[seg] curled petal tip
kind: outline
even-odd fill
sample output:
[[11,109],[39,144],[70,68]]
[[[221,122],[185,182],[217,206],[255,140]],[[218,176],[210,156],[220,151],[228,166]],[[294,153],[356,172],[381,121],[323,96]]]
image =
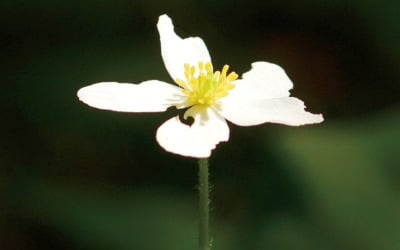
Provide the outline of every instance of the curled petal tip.
[[171,18],[166,14],[162,14],[164,15],[160,15],[158,21],[157,26],[159,31],[166,29],[168,29],[169,30],[174,28],[173,25]]
[[316,118],[315,121],[316,119],[315,123],[322,123],[324,120],[324,118],[322,114],[316,114]]

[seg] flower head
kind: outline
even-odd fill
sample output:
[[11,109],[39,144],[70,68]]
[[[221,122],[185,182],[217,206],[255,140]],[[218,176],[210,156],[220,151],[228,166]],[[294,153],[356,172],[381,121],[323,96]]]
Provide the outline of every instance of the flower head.
[[229,65],[224,65],[220,71],[214,71],[208,50],[202,39],[198,37],[191,37],[183,39],[176,35],[171,19],[166,15],[160,15],[157,26],[160,36],[162,57],[167,70],[176,85],[156,80],[145,81],[137,84],[110,82],[101,82],[79,89],[78,94],[79,99],[90,106],[100,109],[124,112],[161,112],[172,106],[180,109],[187,108],[183,118],[191,117],[195,120],[190,126],[181,122],[178,116],[172,118],[163,123],[157,130],[156,137],[158,142],[165,150],[180,155],[199,158],[209,157],[212,151],[218,143],[229,139],[229,129],[226,120],[241,126],[251,126],[266,123],[277,123],[293,126],[297,126],[323,122],[322,114],[313,114],[306,111],[302,101],[294,97],[290,97],[289,91],[294,86],[282,68],[277,65],[266,62],[256,62],[252,64],[252,69],[245,73],[240,80],[235,72],[229,72]]

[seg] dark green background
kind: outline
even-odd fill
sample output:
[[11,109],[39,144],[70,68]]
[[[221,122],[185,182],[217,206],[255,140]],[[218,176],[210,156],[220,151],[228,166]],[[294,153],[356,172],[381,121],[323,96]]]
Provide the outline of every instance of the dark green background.
[[138,82],[151,79],[170,81],[162,62],[156,24],[159,14],[168,13],[174,20],[178,34],[185,37],[197,35],[205,39],[216,68],[228,63],[240,75],[250,69],[251,62],[262,60],[276,63],[284,67],[296,86],[292,94],[305,101],[309,111],[324,114],[325,122],[320,125],[296,128],[269,124],[247,128],[231,125],[230,142],[219,144],[211,159],[212,201],[212,228],[215,250],[287,250],[400,250],[400,107],[399,103],[400,55],[400,1],[336,0],[249,1],[207,0],[200,1],[116,0],[40,0],[36,1],[2,0],[0,4],[0,131],[0,249],[32,249],[97,249],[184,250],[197,249],[197,225],[196,160],[170,155],[160,148],[154,138],[156,129],[162,122],[176,114],[173,110],[159,114],[123,114],[92,109],[77,100],[76,91],[83,86],[100,81]]

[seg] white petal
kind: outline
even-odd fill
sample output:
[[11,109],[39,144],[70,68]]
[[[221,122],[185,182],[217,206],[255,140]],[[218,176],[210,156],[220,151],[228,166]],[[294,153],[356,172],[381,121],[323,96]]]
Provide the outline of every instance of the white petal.
[[289,90],[293,88],[293,84],[282,68],[278,65],[266,62],[253,62],[251,70],[243,74],[242,79],[234,81],[235,88],[230,91],[226,99],[233,99],[236,101],[240,100],[244,98],[253,100],[258,99],[267,99],[272,98],[287,97],[290,95]]
[[164,111],[171,106],[179,106],[183,103],[185,98],[180,88],[167,83],[155,80],[151,80],[137,84],[110,82],[103,82],[90,85],[80,89],[77,94],[80,100],[90,106],[95,108],[123,112],[155,112]]
[[234,123],[241,126],[247,126],[258,125],[264,123],[278,123],[293,126],[297,126],[309,124],[319,123],[323,121],[323,118],[321,114],[313,114],[304,110],[305,108],[304,103],[299,99],[292,97],[284,97],[282,98],[250,100],[245,102],[230,102],[228,103],[222,102],[219,111],[225,118]]
[[206,62],[212,62],[207,48],[205,44],[201,38],[197,37],[191,37],[184,39],[180,38],[174,31],[174,27],[172,21],[166,14],[160,16],[158,22],[157,27],[159,32],[161,45],[161,52],[164,63],[168,72],[174,81],[178,78],[185,81],[184,70],[184,64],[187,63],[191,65],[197,66],[199,61]]
[[179,117],[174,117],[168,120],[158,128],[156,138],[158,142],[166,151],[185,156],[199,158],[205,158],[210,156],[212,151],[219,142],[229,140],[229,128],[225,120],[219,115],[210,109],[207,109],[205,114],[198,113],[194,118],[194,123],[190,126],[182,123],[179,119]]

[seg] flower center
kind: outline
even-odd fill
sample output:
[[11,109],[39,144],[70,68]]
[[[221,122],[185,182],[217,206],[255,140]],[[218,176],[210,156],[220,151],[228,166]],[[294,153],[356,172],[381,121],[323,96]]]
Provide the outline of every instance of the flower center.
[[185,72],[184,72],[186,80],[176,79],[176,83],[183,88],[183,92],[188,98],[189,105],[203,105],[210,106],[215,104],[218,99],[224,97],[228,95],[229,90],[233,89],[235,85],[231,83],[238,78],[238,75],[234,72],[227,74],[229,67],[228,65],[224,65],[221,71],[217,71],[213,72],[213,67],[211,62],[204,63],[199,61],[197,69],[195,66],[187,64],[184,65]]

